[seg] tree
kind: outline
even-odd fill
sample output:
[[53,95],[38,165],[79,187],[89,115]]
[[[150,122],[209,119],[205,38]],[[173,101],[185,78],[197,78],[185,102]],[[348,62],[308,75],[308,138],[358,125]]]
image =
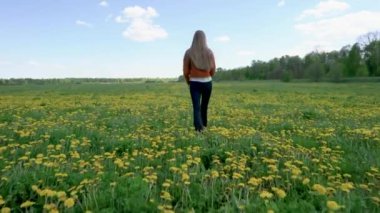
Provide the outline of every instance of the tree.
[[267,78],[272,79],[280,79],[281,77],[282,68],[280,62],[281,61],[277,58],[274,58],[268,62],[269,66],[269,73],[267,73]]
[[358,42],[361,48],[363,49],[367,46],[374,41],[380,41],[380,31],[376,31],[374,32],[370,32],[359,37]]
[[348,54],[348,56],[346,62],[346,74],[348,77],[352,77],[356,76],[356,74],[360,66],[361,62],[361,52],[360,47],[358,43],[357,43],[355,44],[354,44]]
[[288,73],[289,71],[290,77],[299,78],[303,78],[303,73],[304,75],[303,69],[304,71],[304,65],[302,59],[298,56],[291,56],[293,57],[289,57],[287,66],[286,69]]
[[322,52],[316,50],[308,54],[304,57],[286,55],[279,58],[274,58],[268,61],[253,60],[250,66],[229,69],[224,70],[218,67],[214,80],[237,80],[266,79],[280,79],[284,81],[289,81],[293,79],[309,78],[313,81],[319,81],[326,77],[334,81],[340,81],[343,77],[368,76],[380,76],[380,31],[378,32],[372,32],[365,35],[361,36],[357,43],[353,45],[347,45],[343,47],[338,51]]
[[282,74],[281,80],[284,82],[290,82],[292,79],[293,78],[291,72],[288,70],[286,70],[286,71],[282,73]]
[[376,31],[374,32],[370,32],[366,34],[359,37],[358,42],[361,46],[363,50],[364,54],[364,59],[367,66],[368,72],[370,76],[380,76],[380,31]]
[[308,57],[310,57],[309,67],[308,65],[307,70],[307,74],[311,80],[317,82],[321,80],[322,79],[325,72],[325,70],[323,64],[322,64],[318,54],[315,54]]
[[369,74],[368,69],[366,65],[367,64],[361,64],[356,74],[356,76],[361,77],[367,77]]
[[329,77],[331,81],[335,82],[339,82],[342,81],[344,68],[344,64],[343,64],[339,62],[334,62],[330,64],[329,69],[328,77]]
[[257,60],[253,60],[251,66],[251,70],[252,68],[253,75],[255,79],[260,79],[262,80],[267,79],[267,73],[269,73],[269,66],[267,62]]
[[378,41],[373,41],[364,48],[364,55],[365,61],[367,65],[370,77],[371,76],[380,76],[380,40]]

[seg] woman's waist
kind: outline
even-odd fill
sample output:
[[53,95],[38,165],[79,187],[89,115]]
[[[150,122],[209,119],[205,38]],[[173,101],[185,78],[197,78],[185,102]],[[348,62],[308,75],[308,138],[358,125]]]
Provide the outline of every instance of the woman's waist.
[[195,69],[191,69],[190,72],[190,77],[210,77],[211,75],[210,71],[203,71]]
[[210,82],[212,81],[212,77],[211,76],[203,77],[196,77],[190,76],[190,79],[188,80],[195,82]]

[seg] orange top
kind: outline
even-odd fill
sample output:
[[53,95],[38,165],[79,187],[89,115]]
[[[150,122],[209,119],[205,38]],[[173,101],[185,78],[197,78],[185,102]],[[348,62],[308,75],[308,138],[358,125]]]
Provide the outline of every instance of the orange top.
[[212,66],[211,66],[210,70],[201,70],[195,67],[190,58],[189,54],[186,52],[183,63],[183,74],[185,79],[187,83],[189,83],[190,77],[209,77],[214,75],[215,73],[215,69],[216,69],[214,56],[215,55],[211,54],[211,62]]

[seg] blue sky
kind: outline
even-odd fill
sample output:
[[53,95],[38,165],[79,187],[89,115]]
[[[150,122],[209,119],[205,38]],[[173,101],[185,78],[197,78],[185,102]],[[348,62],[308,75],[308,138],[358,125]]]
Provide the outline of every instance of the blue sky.
[[198,29],[204,30],[207,36],[209,46],[213,49],[218,67],[231,68],[249,65],[252,60],[267,60],[287,54],[292,55],[303,55],[313,50],[326,51],[338,49],[347,44],[353,44],[359,36],[370,31],[380,30],[380,0],[227,0],[63,0],[2,0],[0,8],[0,78],[18,78],[22,77],[43,78],[86,77],[107,77],[111,78],[126,77],[178,77],[182,72],[182,62],[184,51],[190,46],[193,34]]

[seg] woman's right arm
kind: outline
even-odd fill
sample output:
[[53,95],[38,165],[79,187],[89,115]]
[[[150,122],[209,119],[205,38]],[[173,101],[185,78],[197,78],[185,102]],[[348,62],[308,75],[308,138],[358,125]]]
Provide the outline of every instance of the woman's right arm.
[[211,66],[210,75],[213,76],[214,76],[216,68],[215,60],[214,55],[211,51]]

